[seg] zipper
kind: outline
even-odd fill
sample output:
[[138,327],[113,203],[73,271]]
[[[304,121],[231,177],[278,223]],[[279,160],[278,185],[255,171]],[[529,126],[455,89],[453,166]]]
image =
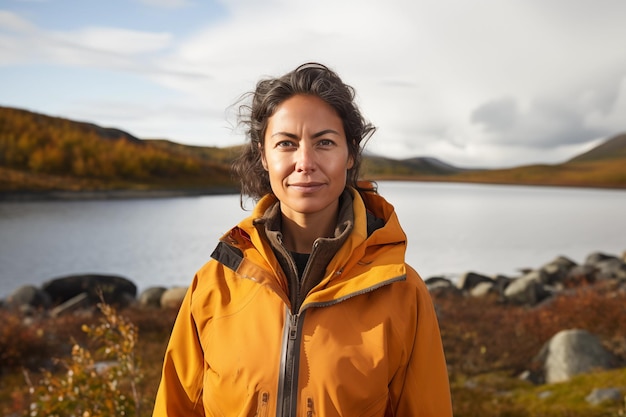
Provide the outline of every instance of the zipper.
[[295,416],[297,410],[298,380],[300,356],[301,332],[304,316],[304,312],[297,314],[292,314],[290,310],[286,307],[286,323],[283,336],[281,366],[279,377],[279,382],[277,404],[277,417],[288,417]]
[[[277,412],[276,417],[291,417],[297,415],[298,386],[301,342],[302,336],[302,326],[304,321],[306,310],[311,307],[326,307],[334,305],[351,298],[371,292],[377,289],[395,282],[405,280],[407,276],[403,275],[382,282],[373,286],[351,293],[341,298],[325,302],[311,303],[302,305],[299,312],[295,314],[285,305],[285,327],[283,333],[282,350],[282,354],[279,372],[279,380],[277,402]],[[310,397],[307,401],[307,417],[313,416],[313,402]]]

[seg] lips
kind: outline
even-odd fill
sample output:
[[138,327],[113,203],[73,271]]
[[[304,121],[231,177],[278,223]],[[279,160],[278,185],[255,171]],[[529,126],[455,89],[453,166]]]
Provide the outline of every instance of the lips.
[[323,187],[325,183],[317,182],[295,182],[297,183],[293,183],[289,184],[289,188],[305,193],[311,193],[317,191]]

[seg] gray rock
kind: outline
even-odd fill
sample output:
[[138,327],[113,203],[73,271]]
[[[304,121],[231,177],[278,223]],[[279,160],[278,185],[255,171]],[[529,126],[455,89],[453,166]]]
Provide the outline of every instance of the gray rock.
[[487,276],[473,272],[466,272],[460,276],[457,285],[458,288],[464,291],[469,291],[477,285],[482,282],[489,282],[493,283],[493,279]]
[[596,267],[592,265],[583,264],[585,265],[578,265],[570,269],[564,281],[564,285],[568,287],[577,286],[583,284],[587,284],[592,283],[596,281]]
[[626,280],[626,263],[618,258],[614,257],[600,261],[595,264],[595,268],[597,269],[597,277],[600,279],[607,279]]
[[56,278],[47,282],[42,285],[42,289],[48,293],[54,305],[63,303],[82,293],[87,293],[90,302],[95,303],[100,302],[100,294],[102,294],[105,302],[115,305],[127,305],[130,300],[136,297],[137,289],[135,284],[124,277],[113,275],[87,274],[85,275],[74,275]]
[[474,297],[484,297],[493,292],[494,292],[495,284],[494,282],[488,282],[484,281],[486,282],[481,282],[479,283],[470,290],[470,295]]
[[617,403],[621,402],[623,397],[620,390],[616,388],[596,388],[585,398],[586,402],[592,405],[599,405],[606,402]]
[[583,373],[589,372],[595,369],[607,369],[612,367],[615,363],[615,357],[603,347],[598,337],[584,330],[576,329],[560,331],[549,340],[540,353],[540,357],[544,359],[543,366],[546,382],[551,383],[567,381],[574,376]]
[[139,295],[138,299],[138,303],[140,307],[154,307],[158,308],[161,307],[161,298],[166,289],[165,287],[151,287],[146,289]]
[[504,297],[504,293],[509,284],[515,279],[504,275],[498,274],[493,278],[494,280],[494,286],[493,291],[495,291],[500,297]]
[[577,263],[569,258],[561,255],[556,258],[552,261],[545,265],[554,265],[567,269],[571,268],[577,265]]
[[178,309],[181,305],[185,295],[187,291],[187,287],[174,287],[169,289],[168,289],[162,294],[160,302],[161,307],[165,309]]
[[552,285],[559,284],[563,282],[567,276],[568,272],[577,265],[575,262],[568,258],[563,256],[560,256],[555,259],[549,263],[540,268],[544,273],[543,282]]
[[48,308],[51,304],[50,296],[43,290],[32,285],[25,285],[18,288],[11,294],[7,297],[6,304],[7,307],[21,309],[26,309],[30,307],[35,308]]
[[443,277],[435,276],[437,277],[430,277],[424,281],[430,293],[434,296],[438,297],[451,295],[452,296],[457,296],[461,295],[461,291],[454,285],[450,279]]
[[601,252],[593,252],[586,257],[584,264],[586,265],[590,265],[595,266],[598,262],[610,259],[617,258],[613,255],[608,254]]
[[551,294],[545,287],[543,283],[543,279],[545,275],[542,271],[538,270],[536,271],[532,271],[521,277],[514,280],[508,285],[504,291],[504,297],[507,301],[519,304],[535,305],[546,298]]

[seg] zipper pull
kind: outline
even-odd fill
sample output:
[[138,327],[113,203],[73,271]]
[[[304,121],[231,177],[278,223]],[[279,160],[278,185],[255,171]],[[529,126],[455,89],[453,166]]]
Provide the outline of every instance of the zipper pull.
[[297,324],[298,314],[291,316],[291,319],[289,331],[289,339],[291,340],[295,340],[297,336]]

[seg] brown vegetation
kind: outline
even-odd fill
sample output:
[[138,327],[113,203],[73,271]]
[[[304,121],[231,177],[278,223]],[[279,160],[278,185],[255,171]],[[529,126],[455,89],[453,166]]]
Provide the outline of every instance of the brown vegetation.
[[[588,405],[583,398],[596,387],[626,387],[626,369],[583,375],[570,382],[545,386],[534,386],[517,378],[520,372],[528,368],[544,343],[560,330],[574,328],[585,329],[599,336],[607,348],[626,364],[626,292],[596,283],[569,290],[533,308],[503,304],[495,298],[475,298],[463,296],[433,294],[440,321],[440,325],[449,368],[456,417],[480,416],[484,417],[507,416],[514,417],[547,416],[611,416],[624,415],[624,404]],[[22,413],[31,399],[25,387],[23,369],[28,370],[31,381],[36,381],[43,375],[37,370],[53,366],[51,358],[71,355],[74,339],[79,344],[89,344],[85,334],[81,329],[84,322],[91,326],[99,320],[98,315],[57,318],[31,318],[25,321],[15,313],[1,310],[0,351],[1,374],[0,383],[0,414]],[[142,358],[143,378],[138,386],[144,405],[142,415],[148,416],[159,382],[162,359],[176,311],[166,310],[155,314],[152,309],[127,308],[121,312],[138,328],[137,354]],[[546,390],[555,392],[549,401],[541,399],[540,393]],[[55,367],[57,374],[63,371]]]
[[0,108],[0,191],[75,190],[179,188],[190,188],[224,186],[232,186],[228,167],[207,157],[202,153],[183,151],[176,147],[169,148],[158,142],[142,141],[122,131],[103,128],[90,124],[50,117],[16,109]]

